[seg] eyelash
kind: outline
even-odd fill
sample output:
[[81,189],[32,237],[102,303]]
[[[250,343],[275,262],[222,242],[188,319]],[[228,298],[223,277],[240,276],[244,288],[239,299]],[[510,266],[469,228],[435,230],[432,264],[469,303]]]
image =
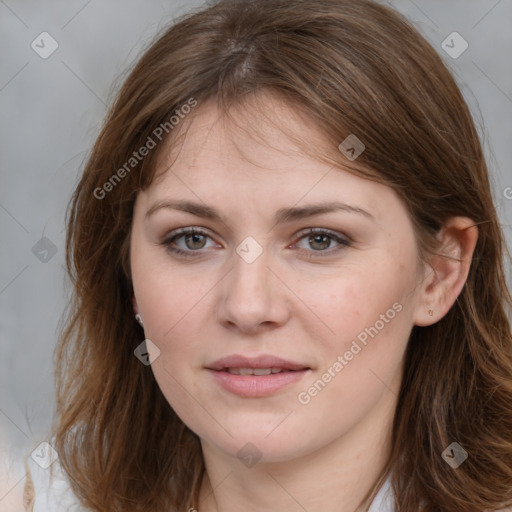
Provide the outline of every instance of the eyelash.
[[[343,249],[343,248],[351,246],[351,240],[341,237],[331,230],[320,228],[308,228],[308,229],[299,233],[299,241],[307,236],[318,235],[324,235],[338,242],[340,245],[333,249],[322,251],[307,251],[309,258],[325,257],[325,255],[331,255]],[[201,229],[197,228],[181,228],[174,232],[161,243],[169,252],[181,256],[191,258],[199,256],[193,253],[199,253],[200,250],[195,251],[191,250],[187,251],[171,246],[174,241],[186,235],[202,235],[211,238],[209,234]],[[299,250],[302,252],[305,250]]]

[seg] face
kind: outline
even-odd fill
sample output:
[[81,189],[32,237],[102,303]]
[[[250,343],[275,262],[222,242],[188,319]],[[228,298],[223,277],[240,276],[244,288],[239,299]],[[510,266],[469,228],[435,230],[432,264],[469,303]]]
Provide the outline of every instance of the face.
[[[266,461],[286,461],[321,449],[369,420],[385,401],[392,401],[399,389],[403,357],[412,325],[417,299],[415,291],[421,279],[413,228],[406,208],[391,188],[364,179],[305,155],[279,127],[263,121],[250,111],[234,111],[242,126],[251,114],[260,138],[221,119],[214,104],[201,105],[178,152],[164,150],[156,178],[147,190],[140,192],[135,202],[131,242],[131,260],[135,308],[143,318],[145,334],[161,351],[150,367],[166,399],[186,425],[207,445],[228,456],[234,456],[250,441]],[[292,108],[262,95],[261,104],[285,127],[314,143],[323,141],[321,132],[297,117]],[[339,205],[328,211],[307,211],[312,205]],[[198,204],[195,208],[176,209],[176,201]]]

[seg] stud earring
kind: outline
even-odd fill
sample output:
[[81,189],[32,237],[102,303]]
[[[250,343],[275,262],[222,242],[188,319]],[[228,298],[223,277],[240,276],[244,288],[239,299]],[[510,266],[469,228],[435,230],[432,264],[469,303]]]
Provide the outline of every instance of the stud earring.
[[135,318],[140,325],[143,326],[143,323],[141,315],[138,312],[135,316]]
[[433,310],[431,309],[429,309],[428,312],[429,315],[432,316],[433,316]]

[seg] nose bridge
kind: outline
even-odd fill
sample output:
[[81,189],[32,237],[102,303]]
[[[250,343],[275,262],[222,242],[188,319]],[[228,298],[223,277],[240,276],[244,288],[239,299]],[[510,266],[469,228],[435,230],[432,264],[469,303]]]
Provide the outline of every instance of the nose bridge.
[[230,294],[245,302],[252,296],[254,299],[252,302],[262,301],[269,292],[268,288],[273,285],[270,282],[271,272],[267,269],[270,264],[269,257],[269,251],[266,249],[252,237],[247,237],[236,247],[236,253],[233,257],[233,271],[230,280]]
[[271,252],[251,237],[247,237],[236,248],[236,252],[233,256],[233,267],[226,280],[224,288],[223,307],[221,311],[222,320],[236,324],[242,329],[253,330],[260,324],[264,322],[271,322],[278,323],[283,321],[286,315],[286,306],[283,299],[283,290],[279,290],[280,283],[275,278],[268,267],[272,267]]

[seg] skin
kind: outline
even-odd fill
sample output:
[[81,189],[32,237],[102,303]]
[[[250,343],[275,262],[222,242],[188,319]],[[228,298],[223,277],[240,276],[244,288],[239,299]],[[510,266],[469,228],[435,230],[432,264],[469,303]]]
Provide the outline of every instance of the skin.
[[[274,510],[318,512],[328,510],[354,512],[377,479],[389,455],[391,427],[402,376],[403,357],[412,326],[434,324],[446,314],[464,286],[478,234],[469,218],[453,217],[439,235],[448,253],[461,257],[461,263],[438,257],[420,265],[413,227],[404,204],[391,188],[355,176],[341,168],[333,168],[308,156],[282,132],[279,125],[320,145],[324,140],[321,130],[300,118],[295,111],[268,94],[259,93],[259,103],[276,120],[276,125],[264,121],[257,111],[236,109],[231,113],[242,127],[250,119],[258,129],[258,138],[220,117],[214,103],[200,105],[178,152],[166,147],[160,158],[157,179],[136,197],[131,238],[131,264],[134,289],[133,306],[143,317],[145,334],[161,351],[151,366],[163,394],[184,423],[200,437],[207,473],[200,493],[199,512],[221,512]],[[312,368],[303,379],[265,398],[242,398],[219,387],[205,367],[216,359],[233,354],[274,354]],[[320,378],[363,330],[375,324],[397,302],[403,307],[307,405],[296,398]],[[363,208],[375,218],[339,210],[276,226],[272,217],[279,208],[336,200]],[[187,199],[214,207],[222,214],[223,223],[168,208],[157,209],[148,219],[145,214],[155,203],[165,199]],[[201,227],[209,236],[195,239],[176,238],[173,246],[200,255],[189,258],[173,254],[162,244],[176,228]],[[248,235],[256,239],[264,252],[249,264],[235,250]],[[333,238],[312,238],[299,232],[312,227],[327,229],[351,239],[350,246],[339,245]],[[249,441],[261,456],[257,464],[247,468],[236,454]]]

